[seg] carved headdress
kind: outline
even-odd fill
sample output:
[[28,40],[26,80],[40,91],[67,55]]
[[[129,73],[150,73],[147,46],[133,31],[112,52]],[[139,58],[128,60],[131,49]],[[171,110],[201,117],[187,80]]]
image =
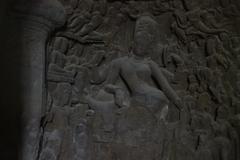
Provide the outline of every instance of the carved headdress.
[[154,43],[158,43],[159,37],[159,25],[158,23],[155,19],[155,18],[152,14],[148,12],[143,12],[145,13],[140,14],[137,19],[136,24],[135,33],[135,35],[138,30],[139,32],[138,28],[139,29],[143,30],[152,36],[152,42]]

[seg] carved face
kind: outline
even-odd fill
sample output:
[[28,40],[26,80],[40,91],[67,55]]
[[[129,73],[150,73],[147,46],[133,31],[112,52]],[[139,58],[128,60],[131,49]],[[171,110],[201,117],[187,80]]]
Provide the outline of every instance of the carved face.
[[80,124],[76,127],[77,133],[82,133],[86,131],[86,125],[82,124]]
[[152,18],[145,16],[143,17],[141,17],[137,20],[136,25],[134,39],[134,54],[138,55],[139,56],[143,56],[150,53],[148,52],[151,50],[152,44],[153,44],[155,39],[154,36],[154,31],[156,31],[156,28],[157,24]]

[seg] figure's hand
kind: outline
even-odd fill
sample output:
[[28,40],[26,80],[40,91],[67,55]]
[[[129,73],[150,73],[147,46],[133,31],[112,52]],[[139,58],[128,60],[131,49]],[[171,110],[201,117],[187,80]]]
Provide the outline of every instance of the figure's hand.
[[89,103],[89,99],[90,97],[87,90],[85,88],[83,91],[83,95],[82,93],[79,99],[79,102],[82,104],[88,104]]
[[145,59],[147,64],[151,67],[158,67],[158,65],[150,58],[146,58],[148,59]]
[[121,89],[121,88],[115,85],[110,84],[106,84],[108,85],[104,86],[104,90],[109,93],[116,93],[117,90]]
[[121,107],[123,108],[119,108],[116,112],[117,115],[120,115],[127,111],[129,108],[130,107]]
[[79,103],[84,104],[88,104],[88,100],[87,96],[83,95],[79,98]]
[[183,101],[179,98],[176,100],[176,104],[175,104],[177,108],[181,111],[184,107],[184,105]]
[[91,109],[90,109],[85,112],[86,116],[90,117],[95,115],[95,111]]
[[230,34],[230,31],[229,31],[225,29],[220,29],[220,35],[221,33]]

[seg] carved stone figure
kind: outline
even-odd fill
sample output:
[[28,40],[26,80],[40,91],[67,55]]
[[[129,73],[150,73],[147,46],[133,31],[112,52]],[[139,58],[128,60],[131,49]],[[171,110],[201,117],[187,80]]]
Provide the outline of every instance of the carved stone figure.
[[[147,107],[151,112],[155,114],[160,114],[156,118],[165,120],[166,118],[169,102],[172,101],[177,107],[181,108],[181,100],[173,89],[170,85],[164,71],[155,62],[150,59],[151,54],[153,54],[154,47],[158,47],[157,39],[154,34],[157,28],[157,23],[148,15],[143,15],[137,20],[136,24],[134,40],[134,47],[132,52],[130,56],[117,59],[112,61],[109,65],[110,67],[108,71],[105,83],[108,84],[116,84],[118,80],[122,78],[122,81],[125,82],[125,88],[129,86],[129,92],[131,93],[132,103],[131,105],[139,105]],[[157,88],[152,77],[156,79],[157,84],[159,85],[161,89]]]

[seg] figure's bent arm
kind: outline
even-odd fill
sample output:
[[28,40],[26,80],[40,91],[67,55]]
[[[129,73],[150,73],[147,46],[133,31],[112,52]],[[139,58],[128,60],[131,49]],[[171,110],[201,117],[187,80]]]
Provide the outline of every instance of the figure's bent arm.
[[119,61],[115,60],[117,61],[112,61],[112,62],[108,67],[110,68],[108,68],[109,70],[107,74],[106,84],[115,84],[115,81],[116,83],[118,77],[119,77],[120,72],[120,68]]
[[179,97],[170,85],[168,81],[165,77],[162,71],[155,62],[151,61],[150,64],[150,65],[152,72],[153,75],[156,79],[161,88],[168,98],[172,101],[173,101],[174,104],[178,106],[176,107],[181,107],[179,106],[180,100],[180,98]]
[[103,66],[96,69],[92,76],[92,78],[91,82],[95,84],[105,83],[106,84],[113,84],[117,81],[118,75],[119,77],[120,68],[118,64],[118,61],[114,60],[116,61],[112,61],[110,64],[106,65]]
[[174,78],[174,74],[167,70],[168,69],[162,68],[161,69],[161,70],[163,74],[170,83],[171,80],[172,82]]

